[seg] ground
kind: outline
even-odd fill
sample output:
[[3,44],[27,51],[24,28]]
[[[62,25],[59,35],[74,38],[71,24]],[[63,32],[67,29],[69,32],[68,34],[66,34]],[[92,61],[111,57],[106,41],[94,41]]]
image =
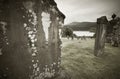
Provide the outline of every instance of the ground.
[[71,79],[120,79],[120,47],[113,47],[109,45],[111,44],[106,44],[105,48],[105,52],[103,56],[99,57],[95,57],[94,54],[94,39],[80,40],[74,39],[76,40],[69,40],[65,38],[62,38],[62,66],[71,77]]

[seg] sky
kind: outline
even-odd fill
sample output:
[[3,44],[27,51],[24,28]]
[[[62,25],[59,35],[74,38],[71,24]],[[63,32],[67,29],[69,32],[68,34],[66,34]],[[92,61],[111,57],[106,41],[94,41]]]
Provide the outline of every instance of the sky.
[[55,2],[56,2],[59,9],[64,15],[65,13],[66,18],[65,20],[65,24],[68,24],[72,22],[85,22],[83,21],[92,22],[96,22],[96,19],[102,16],[107,16],[108,19],[111,19],[111,15],[114,13],[118,15],[119,17],[120,15],[120,11],[119,7],[120,3],[120,0],[55,0]]

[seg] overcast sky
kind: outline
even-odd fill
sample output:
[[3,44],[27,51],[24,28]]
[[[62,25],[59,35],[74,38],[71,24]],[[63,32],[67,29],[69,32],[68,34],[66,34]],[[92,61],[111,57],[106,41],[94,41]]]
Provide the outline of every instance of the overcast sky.
[[100,16],[105,16],[105,14],[108,18],[109,20],[110,18],[110,17],[113,13],[117,13],[115,14],[120,15],[120,9],[118,8],[120,4],[120,0],[55,0],[58,6],[58,7],[63,14],[65,14],[66,17],[65,21],[65,25],[66,24],[73,22],[81,22],[86,21],[95,22],[97,18],[102,17]]

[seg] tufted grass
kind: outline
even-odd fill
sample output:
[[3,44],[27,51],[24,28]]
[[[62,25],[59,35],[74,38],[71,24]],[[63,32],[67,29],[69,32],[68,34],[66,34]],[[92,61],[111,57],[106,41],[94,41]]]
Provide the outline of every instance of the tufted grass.
[[105,52],[103,56],[99,57],[95,57],[93,53],[94,49],[94,39],[80,40],[69,40],[65,38],[62,38],[62,64],[61,66],[66,69],[66,71],[72,78],[73,79],[120,79],[120,46],[119,48],[113,47],[108,44],[106,44],[105,48]]

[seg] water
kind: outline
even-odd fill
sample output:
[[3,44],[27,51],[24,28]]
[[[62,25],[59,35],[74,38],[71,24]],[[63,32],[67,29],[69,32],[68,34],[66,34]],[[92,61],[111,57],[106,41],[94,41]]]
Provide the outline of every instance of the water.
[[74,31],[72,32],[78,36],[93,36],[95,33],[94,32],[86,31]]

